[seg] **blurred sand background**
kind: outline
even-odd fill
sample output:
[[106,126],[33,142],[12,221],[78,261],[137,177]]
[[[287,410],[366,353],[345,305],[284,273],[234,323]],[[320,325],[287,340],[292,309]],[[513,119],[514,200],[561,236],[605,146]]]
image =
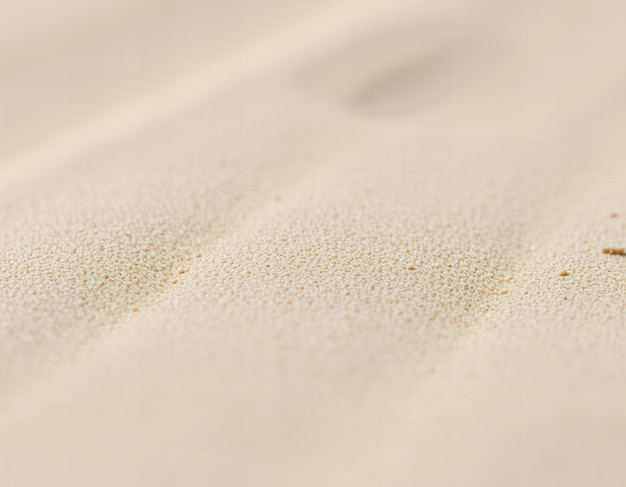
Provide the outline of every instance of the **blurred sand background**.
[[623,486],[626,474],[626,256],[604,254],[602,249],[626,247],[626,4],[621,0],[578,1],[412,0],[109,0],[0,0],[0,485],[5,486],[457,486]]

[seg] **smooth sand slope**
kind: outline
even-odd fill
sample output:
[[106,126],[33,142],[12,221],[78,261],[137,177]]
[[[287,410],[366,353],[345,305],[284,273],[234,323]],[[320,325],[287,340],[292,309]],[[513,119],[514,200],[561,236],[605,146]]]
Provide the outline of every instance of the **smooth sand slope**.
[[626,478],[626,257],[602,250],[626,247],[626,9],[623,1],[345,1],[321,2],[132,1],[94,2],[30,0],[2,7],[0,214],[0,485],[189,486],[622,486]]

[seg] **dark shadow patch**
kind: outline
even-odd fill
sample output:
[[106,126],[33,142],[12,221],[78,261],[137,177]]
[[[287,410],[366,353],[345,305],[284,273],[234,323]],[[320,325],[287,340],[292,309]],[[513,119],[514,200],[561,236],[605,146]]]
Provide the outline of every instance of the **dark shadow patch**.
[[414,20],[393,22],[350,41],[327,52],[296,73],[296,84],[313,96],[342,104],[352,109],[380,116],[395,116],[412,113],[450,93],[461,81],[464,68],[475,63],[483,52],[479,47],[484,45],[474,32],[444,23],[419,21]]

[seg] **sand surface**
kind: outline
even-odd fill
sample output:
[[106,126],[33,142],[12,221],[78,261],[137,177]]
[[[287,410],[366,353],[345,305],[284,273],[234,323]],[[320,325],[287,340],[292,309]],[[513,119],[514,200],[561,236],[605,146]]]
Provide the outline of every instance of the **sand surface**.
[[1,0],[0,31],[0,485],[5,486],[492,486],[623,486],[626,477],[626,257],[601,250],[626,247],[626,8],[622,0],[497,1],[493,0],[164,1]]

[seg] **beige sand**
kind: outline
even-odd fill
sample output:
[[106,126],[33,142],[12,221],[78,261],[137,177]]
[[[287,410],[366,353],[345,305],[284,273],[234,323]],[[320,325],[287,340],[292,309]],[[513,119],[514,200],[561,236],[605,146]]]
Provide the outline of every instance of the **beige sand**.
[[489,486],[626,485],[626,257],[602,250],[626,247],[626,4],[622,1],[369,0],[365,1],[128,1],[29,0],[2,5],[0,193],[0,486]]

